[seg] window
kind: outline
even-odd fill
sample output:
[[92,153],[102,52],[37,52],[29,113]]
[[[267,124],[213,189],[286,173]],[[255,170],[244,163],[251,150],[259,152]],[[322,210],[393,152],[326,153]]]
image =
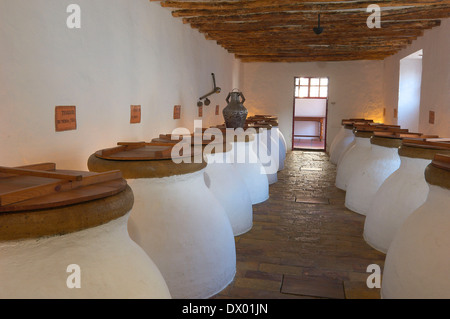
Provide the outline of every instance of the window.
[[301,77],[295,77],[295,98],[328,98],[328,78]]

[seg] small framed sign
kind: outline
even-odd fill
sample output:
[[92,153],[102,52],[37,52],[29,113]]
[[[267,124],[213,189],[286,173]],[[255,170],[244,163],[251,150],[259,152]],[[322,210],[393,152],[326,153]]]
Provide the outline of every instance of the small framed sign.
[[181,117],[181,105],[175,105],[174,107],[173,118],[176,119],[180,119]]
[[132,124],[141,123],[141,105],[131,105],[130,118],[130,123]]
[[58,132],[66,131],[71,130],[76,130],[77,126],[76,117],[76,106],[56,106],[55,109],[55,131]]
[[435,112],[433,111],[429,111],[429,124],[434,124],[435,122]]
[[219,105],[216,105],[215,111],[215,115],[219,115]]
[[203,106],[198,106],[198,117],[202,117],[203,113]]

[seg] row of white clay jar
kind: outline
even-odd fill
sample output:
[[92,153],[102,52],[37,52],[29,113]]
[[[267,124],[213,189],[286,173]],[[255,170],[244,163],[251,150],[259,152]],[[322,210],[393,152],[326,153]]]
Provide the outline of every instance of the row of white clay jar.
[[[333,141],[333,153],[336,160],[337,147],[341,147],[337,162],[336,187],[346,191],[346,207],[360,214],[365,215],[364,238],[369,245],[382,252],[387,254],[383,277],[382,298],[450,298],[450,283],[442,278],[448,278],[450,266],[445,250],[450,248],[449,223],[442,223],[447,219],[450,195],[447,184],[426,179],[426,170],[437,170],[432,164],[432,159],[439,154],[449,154],[449,148],[444,146],[448,139],[433,139],[445,147],[426,147],[402,145],[402,139],[385,143],[382,138],[375,138],[370,134],[354,134],[350,125]],[[440,175],[445,176],[449,174],[447,170],[440,167]],[[430,265],[428,269],[424,264]]]

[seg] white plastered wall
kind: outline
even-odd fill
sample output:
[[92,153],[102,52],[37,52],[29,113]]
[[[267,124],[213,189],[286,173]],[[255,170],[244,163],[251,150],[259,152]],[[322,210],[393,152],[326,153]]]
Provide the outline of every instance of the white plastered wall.
[[[450,127],[449,123],[450,115],[450,18],[442,20],[441,25],[430,30],[426,30],[423,36],[414,41],[410,46],[396,54],[385,59],[384,64],[384,84],[383,91],[386,108],[386,117],[388,121],[395,122],[398,120],[394,117],[394,110],[398,105],[399,71],[401,59],[423,48],[422,67],[422,78],[419,121],[419,131],[426,134],[436,134],[445,137],[450,137]],[[429,111],[435,111],[435,124],[429,124]]]
[[[159,3],[146,0],[79,0],[75,1],[57,0],[1,0],[0,5],[0,165],[13,166],[41,162],[56,162],[57,168],[86,169],[87,157],[98,149],[113,146],[119,141],[148,141],[162,133],[169,133],[177,127],[185,127],[192,130],[194,118],[198,120],[196,103],[199,97],[211,91],[213,87],[211,73],[215,74],[217,84],[222,90],[221,94],[210,95],[211,104],[203,109],[203,126],[223,123],[221,110],[226,106],[225,98],[229,91],[239,85],[239,73],[240,63],[213,41],[207,41],[202,34],[172,17],[169,10],[161,7]],[[77,113],[77,130],[55,132],[54,111],[56,105],[75,105]],[[77,3],[81,9],[81,29],[69,29],[65,23],[69,14],[66,10],[70,3]],[[142,105],[142,119],[140,124],[130,124],[130,105]],[[182,105],[181,120],[173,120],[173,105]],[[220,105],[220,115],[215,115],[215,105]]]
[[249,110],[249,114],[271,114],[279,116],[279,127],[286,139],[289,150],[292,145],[292,125],[294,94],[294,76],[329,77],[329,85],[328,115],[327,128],[327,150],[341,126],[342,118],[356,117],[371,118],[377,121],[383,121],[383,101],[382,97],[383,61],[349,61],[347,62],[315,62],[293,63],[242,63],[243,74],[242,89],[247,99],[245,105]]

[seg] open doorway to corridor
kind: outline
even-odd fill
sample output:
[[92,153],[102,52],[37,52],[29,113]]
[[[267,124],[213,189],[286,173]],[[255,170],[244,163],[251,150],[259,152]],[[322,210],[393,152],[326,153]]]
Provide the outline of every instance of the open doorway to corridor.
[[412,132],[419,132],[420,101],[421,95],[422,63],[423,50],[420,50],[400,60],[399,83],[398,110],[398,123],[402,128],[407,128]]
[[328,77],[294,77],[294,91],[293,120],[292,147],[293,149],[326,151],[326,130],[328,99]]

